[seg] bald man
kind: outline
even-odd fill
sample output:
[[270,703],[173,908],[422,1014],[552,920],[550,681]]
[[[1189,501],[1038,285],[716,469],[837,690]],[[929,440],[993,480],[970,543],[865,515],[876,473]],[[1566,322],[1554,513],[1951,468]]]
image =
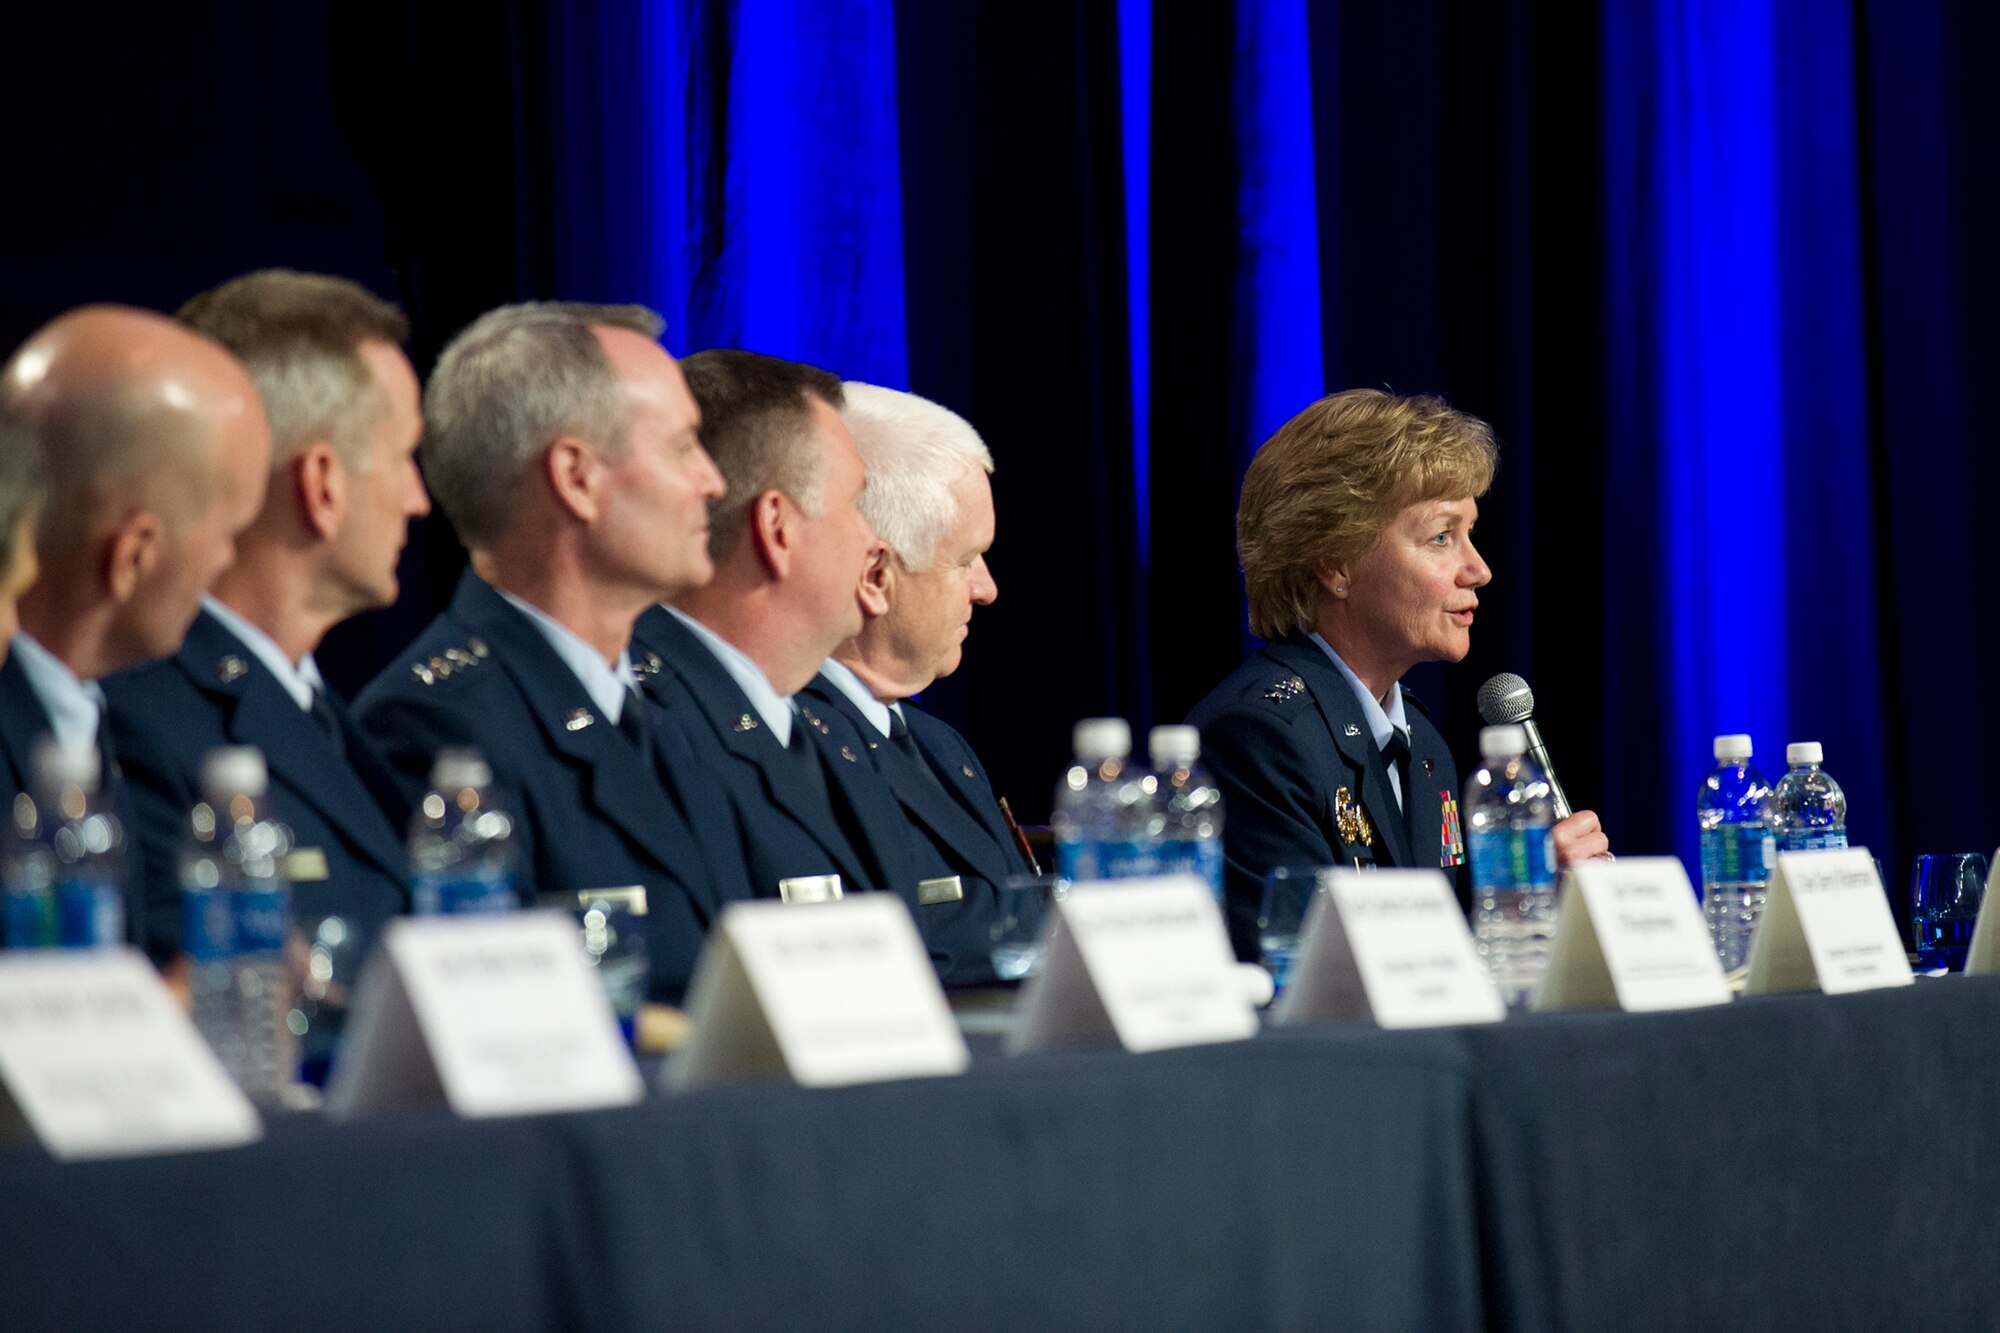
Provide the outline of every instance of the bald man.
[[[201,596],[232,558],[234,541],[260,508],[272,450],[259,393],[241,365],[220,345],[157,314],[128,308],[93,305],[60,316],[25,342],[0,373],[0,414],[29,428],[40,449],[50,492],[36,543],[40,575],[19,601],[19,626],[0,674],[0,782],[27,791],[35,780],[29,757],[37,737],[49,732],[68,742],[108,748],[99,676],[174,652],[197,614]],[[145,938],[140,877],[135,865],[126,885],[128,935],[162,957],[166,944]],[[113,754],[105,753],[104,786],[114,808],[130,822]]]

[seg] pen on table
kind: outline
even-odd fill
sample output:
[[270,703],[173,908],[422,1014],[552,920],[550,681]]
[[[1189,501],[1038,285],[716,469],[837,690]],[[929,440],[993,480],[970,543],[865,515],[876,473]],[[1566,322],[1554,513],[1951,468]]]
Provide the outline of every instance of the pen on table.
[[1028,862],[1034,875],[1038,877],[1043,873],[1029,841],[1012,812],[1007,800],[1004,796],[998,798],[998,805],[1008,828],[1012,834],[1018,847]]

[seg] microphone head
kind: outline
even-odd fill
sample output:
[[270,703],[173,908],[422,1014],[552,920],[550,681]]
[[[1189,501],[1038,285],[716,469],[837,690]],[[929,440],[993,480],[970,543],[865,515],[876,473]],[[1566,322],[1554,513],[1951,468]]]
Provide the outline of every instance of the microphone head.
[[1527,682],[1519,674],[1501,673],[1490,678],[1478,691],[1477,708],[1484,722],[1490,726],[1515,725],[1532,718],[1534,711],[1534,696]]

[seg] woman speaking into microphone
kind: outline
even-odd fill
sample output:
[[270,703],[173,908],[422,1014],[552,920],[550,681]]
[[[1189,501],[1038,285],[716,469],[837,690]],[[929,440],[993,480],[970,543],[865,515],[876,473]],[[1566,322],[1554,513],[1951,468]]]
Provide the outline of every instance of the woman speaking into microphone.
[[[1283,426],[1260,448],[1245,474],[1237,520],[1237,546],[1246,584],[1251,630],[1268,643],[1212,690],[1187,719],[1202,730],[1203,756],[1225,797],[1228,918],[1239,955],[1256,958],[1256,922],[1266,874],[1279,867],[1339,865],[1437,867],[1452,871],[1465,860],[1457,809],[1459,776],[1441,735],[1399,678],[1418,663],[1461,660],[1468,651],[1479,595],[1492,573],[1472,543],[1479,499],[1492,482],[1498,455],[1490,427],[1435,398],[1354,389],[1319,399]],[[1596,815],[1580,810],[1555,825],[1557,861],[1564,865],[1609,851]]]

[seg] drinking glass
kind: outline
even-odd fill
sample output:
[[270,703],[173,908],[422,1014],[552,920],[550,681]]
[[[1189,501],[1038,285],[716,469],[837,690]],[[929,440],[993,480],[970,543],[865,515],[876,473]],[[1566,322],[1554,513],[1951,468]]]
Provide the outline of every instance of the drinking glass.
[[1925,854],[1916,858],[1912,880],[1911,903],[1912,936],[1920,970],[1962,971],[1979,911],[1989,870],[1988,858],[1981,853]]
[[1062,897],[1062,886],[1055,875],[1014,876],[995,886],[996,910],[989,929],[991,965],[997,979],[1003,983],[1024,980],[1039,973],[1045,947],[1044,930],[1051,904]]
[[1276,867],[1265,876],[1262,907],[1258,920],[1259,961],[1271,975],[1275,994],[1282,994],[1288,978],[1305,918],[1318,887],[1322,867]]

